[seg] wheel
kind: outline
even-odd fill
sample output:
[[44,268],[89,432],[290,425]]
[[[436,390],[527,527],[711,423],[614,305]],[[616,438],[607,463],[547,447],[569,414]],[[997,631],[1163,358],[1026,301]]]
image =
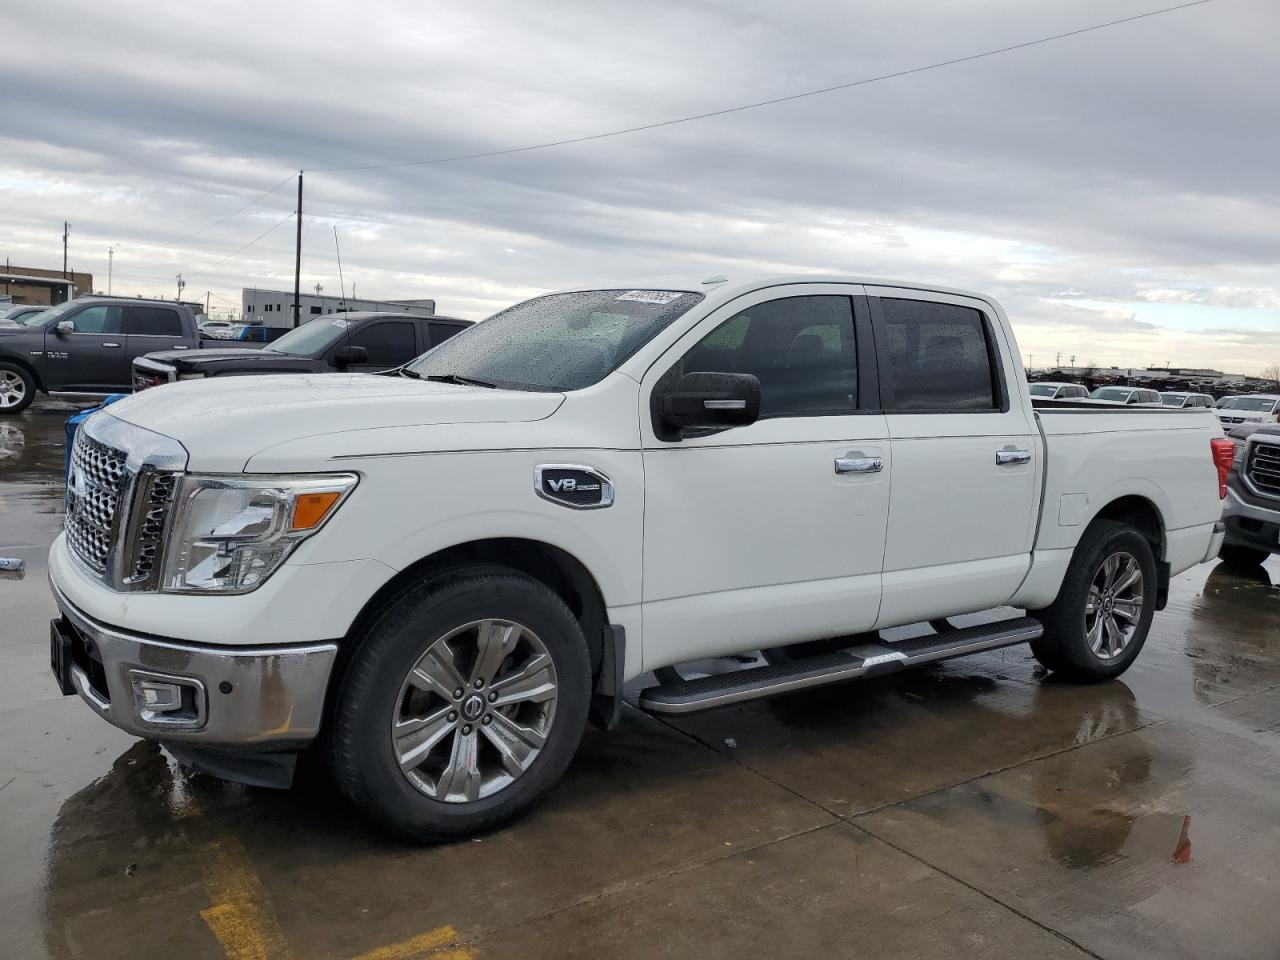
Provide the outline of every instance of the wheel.
[[1244,545],[1223,543],[1217,556],[1229,566],[1242,568],[1253,567],[1263,564],[1270,555],[1269,551]]
[[1138,531],[1124,524],[1097,520],[1085,533],[1077,547],[1056,600],[1050,607],[1033,613],[1044,625],[1044,635],[1031,644],[1034,655],[1047,669],[1081,682],[1095,682],[1119,676],[1134,661],[1144,644],[1155,609],[1157,583],[1155,561],[1149,542]]
[[475,567],[415,585],[384,609],[363,633],[340,681],[328,737],[330,771],[342,792],[378,821],[406,839],[441,842],[491,830],[527,812],[560,778],[579,745],[587,717],[591,678],[589,653],[581,626],[563,601],[543,583],[501,567]]
[[20,413],[28,407],[35,398],[36,388],[34,379],[26,369],[16,364],[0,360],[0,415],[8,415]]

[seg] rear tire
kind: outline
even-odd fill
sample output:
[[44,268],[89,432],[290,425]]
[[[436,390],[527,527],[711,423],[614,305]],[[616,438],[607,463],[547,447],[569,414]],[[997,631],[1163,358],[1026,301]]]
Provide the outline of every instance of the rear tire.
[[1077,682],[1096,682],[1117,677],[1129,667],[1144,645],[1155,610],[1157,578],[1154,556],[1149,542],[1136,529],[1118,522],[1097,520],[1086,531],[1076,549],[1055,602],[1047,608],[1031,613],[1044,625],[1044,635],[1030,645],[1035,656],[1047,669]]
[[447,841],[495,829],[528,812],[561,777],[579,745],[587,718],[591,680],[590,657],[581,626],[560,597],[540,582],[502,567],[472,567],[412,586],[390,603],[354,641],[358,644],[339,682],[327,743],[330,771],[341,792],[371,817],[400,836],[417,841]]
[[1249,568],[1262,565],[1271,554],[1265,550],[1244,545],[1230,544],[1222,544],[1218,555],[1221,560],[1228,565],[1235,568]]
[[16,415],[26,409],[34,400],[37,388],[34,378],[23,366],[7,361],[0,361],[0,415]]

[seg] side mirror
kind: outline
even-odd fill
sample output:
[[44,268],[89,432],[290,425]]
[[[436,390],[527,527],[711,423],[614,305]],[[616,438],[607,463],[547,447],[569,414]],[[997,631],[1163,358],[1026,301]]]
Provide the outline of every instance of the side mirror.
[[685,429],[718,429],[751,424],[758,419],[760,406],[760,382],[754,375],[710,372],[695,372],[683,375],[672,390],[654,396],[654,416],[677,436]]
[[368,352],[366,348],[360,346],[346,345],[336,349],[333,354],[333,363],[340,369],[353,365],[362,364],[368,362]]
[[60,320],[55,326],[55,333],[58,335],[65,335],[74,333],[75,327],[73,320]]

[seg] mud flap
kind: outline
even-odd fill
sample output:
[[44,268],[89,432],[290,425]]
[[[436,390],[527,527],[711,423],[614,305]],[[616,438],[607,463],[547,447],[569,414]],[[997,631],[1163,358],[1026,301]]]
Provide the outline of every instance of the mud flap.
[[596,681],[588,717],[594,726],[604,730],[610,730],[616,727],[620,719],[622,702],[623,674],[625,663],[625,630],[621,625],[606,625],[599,672]]

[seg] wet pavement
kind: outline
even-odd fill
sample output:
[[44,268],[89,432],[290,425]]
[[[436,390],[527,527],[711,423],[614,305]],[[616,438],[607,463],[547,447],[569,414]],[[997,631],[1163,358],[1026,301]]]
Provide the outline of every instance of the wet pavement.
[[291,792],[257,791],[186,773],[163,752],[101,723],[79,700],[58,696],[47,663],[48,594],[44,556],[60,525],[63,421],[75,408],[45,401],[18,418],[0,419],[0,555],[26,559],[25,578],[0,574],[0,956],[19,958],[275,958],[719,957],[772,956],[1218,958],[1280,957],[1280,592],[1276,560],[1248,576],[1208,563],[1179,577],[1136,665],[1119,681],[1079,688],[1045,678],[1025,649],[1013,648],[904,674],[663,722],[630,709],[614,734],[590,733],[564,782],[531,817],[500,833],[450,846],[416,849],[384,840],[346,809],[318,771],[307,770]]

